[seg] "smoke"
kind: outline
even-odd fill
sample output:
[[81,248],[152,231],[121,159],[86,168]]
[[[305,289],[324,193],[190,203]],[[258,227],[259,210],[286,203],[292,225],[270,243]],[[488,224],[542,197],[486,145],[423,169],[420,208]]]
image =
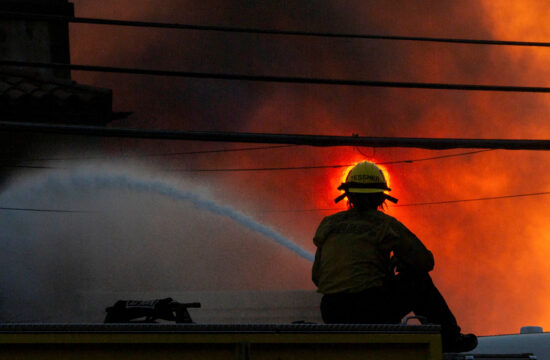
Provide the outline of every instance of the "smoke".
[[150,177],[142,170],[129,170],[127,165],[114,166],[87,166],[60,173],[43,174],[20,180],[0,196],[0,202],[7,206],[14,204],[27,208],[69,210],[75,213],[31,212],[4,212],[1,218],[2,226],[0,258],[5,267],[1,277],[0,318],[4,321],[86,321],[82,309],[97,308],[96,319],[101,317],[101,308],[111,304],[90,304],[94,294],[127,292],[154,294],[174,292],[236,290],[283,290],[307,288],[309,261],[299,258],[313,256],[276,231],[229,207],[218,204],[208,196],[204,189],[191,183]]
[[[114,89],[115,110],[134,110],[134,116],[112,125],[173,129],[416,137],[543,138],[550,136],[548,95],[541,95],[294,85],[86,73],[75,72],[72,77],[80,82]],[[380,80],[543,86],[547,72],[547,49],[424,43],[307,38],[71,25],[71,54],[73,63],[216,72]],[[548,288],[548,202],[543,196],[487,202],[418,207],[391,207],[387,210],[412,229],[436,255],[436,267],[432,275],[464,330],[481,334],[517,332],[522,325],[550,326],[550,315],[545,304]],[[543,2],[477,1],[446,2],[425,0],[402,2],[328,1],[168,1],[122,0],[114,2],[74,0],[77,16],[300,30],[470,38],[485,38],[544,41],[550,33],[544,17],[548,12]],[[544,173],[550,164],[546,153],[496,151],[470,156],[389,166],[393,193],[403,203],[421,202],[549,191]],[[342,177],[341,169],[303,171],[195,174],[189,178],[208,187],[212,196],[222,203],[254,212],[262,222],[283,230],[302,247],[310,250],[312,234],[326,212],[276,212],[282,210],[333,208],[334,190]],[[314,149],[302,146],[276,150],[157,158],[154,165],[165,168],[267,167],[354,163],[365,157],[353,148]],[[121,153],[149,153],[239,147],[235,145],[119,140],[105,140],[101,149],[114,158]],[[131,217],[105,196],[106,206],[119,212],[100,226],[109,229],[98,242],[127,244],[127,232],[155,218],[139,214],[132,205]],[[419,158],[445,153],[397,149],[361,149],[377,162]],[[268,283],[309,288],[309,268],[303,264],[299,285],[291,279],[246,282],[247,286],[260,288]],[[89,220],[65,224],[78,234],[99,231]],[[197,271],[211,288],[227,284],[207,271]],[[181,218],[158,218],[165,230],[174,231]],[[230,238],[232,222],[217,222],[225,240]],[[209,228],[205,225],[197,242],[209,240]],[[213,215],[203,214],[194,218],[198,226]],[[46,222],[37,223],[42,232],[52,231]],[[172,214],[171,203],[165,199],[160,202]],[[57,202],[60,194],[51,194],[51,203]],[[154,209],[156,200],[143,201]],[[47,216],[57,222],[59,214]],[[221,276],[232,285],[231,276]],[[111,267],[106,259],[100,266]]]

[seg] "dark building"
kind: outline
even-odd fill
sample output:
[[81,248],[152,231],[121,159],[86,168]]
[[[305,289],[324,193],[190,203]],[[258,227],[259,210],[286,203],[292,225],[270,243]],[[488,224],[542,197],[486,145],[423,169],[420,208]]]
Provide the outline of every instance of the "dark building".
[[[112,113],[112,90],[79,84],[71,80],[70,70],[60,70],[5,66],[0,68],[0,121],[61,123],[65,124],[104,125],[114,119],[127,115],[127,113]],[[74,5],[67,0],[0,0],[0,60],[8,60],[51,63],[70,63],[69,23],[60,21],[49,21],[11,16],[7,13],[74,16]],[[90,148],[96,140],[77,138],[58,137],[38,134],[12,134],[0,133],[0,183],[20,165],[22,161],[37,154],[41,155],[58,152],[60,146],[67,148]]]
[[0,116],[3,121],[30,122],[40,122],[95,125],[105,125],[119,115],[112,112],[112,90],[83,85],[64,78],[54,78],[43,74],[17,70],[0,69]]
[[[7,16],[0,19],[0,59],[5,60],[38,61],[47,62],[70,63],[68,23],[59,22],[51,22],[12,18]],[[0,0],[0,11],[5,12],[39,14],[69,16],[74,16],[74,6],[66,0]],[[45,69],[38,71],[44,75],[52,74],[56,77],[70,79],[70,72],[66,70],[49,70]]]
[[[112,90],[88,86],[72,82],[69,70],[4,67],[0,69],[0,115],[4,121],[30,121],[79,124],[103,125],[120,115],[112,113]],[[0,18],[0,60],[9,60],[51,63],[70,63],[69,31],[67,22],[27,19],[5,15]],[[74,16],[74,6],[66,0],[0,0],[0,12],[48,15]]]

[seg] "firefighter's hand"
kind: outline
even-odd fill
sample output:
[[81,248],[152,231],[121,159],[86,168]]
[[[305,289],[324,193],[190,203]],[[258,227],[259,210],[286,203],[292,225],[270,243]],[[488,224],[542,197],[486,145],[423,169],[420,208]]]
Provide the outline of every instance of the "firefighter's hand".
[[396,273],[398,273],[403,271],[406,269],[406,265],[401,261],[395,255],[390,258],[390,266],[391,272]]

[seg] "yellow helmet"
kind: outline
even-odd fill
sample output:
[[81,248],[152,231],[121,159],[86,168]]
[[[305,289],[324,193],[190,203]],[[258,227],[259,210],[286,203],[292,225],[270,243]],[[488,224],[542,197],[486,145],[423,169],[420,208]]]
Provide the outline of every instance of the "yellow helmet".
[[[349,172],[346,178],[346,181],[339,186],[337,190],[342,190],[345,192],[334,200],[338,202],[351,193],[361,193],[365,194],[372,193],[383,193],[386,191],[391,191],[387,184],[385,177],[381,169],[373,163],[368,161],[364,161],[355,165]],[[385,194],[386,199],[397,203],[397,199]]]

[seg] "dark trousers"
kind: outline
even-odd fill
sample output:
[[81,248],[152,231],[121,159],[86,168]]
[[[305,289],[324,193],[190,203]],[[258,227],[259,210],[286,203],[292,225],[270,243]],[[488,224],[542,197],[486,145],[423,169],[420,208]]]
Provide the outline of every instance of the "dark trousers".
[[321,311],[324,323],[349,323],[386,324],[399,323],[404,316],[412,311],[418,316],[422,316],[427,319],[426,323],[439,324],[442,328],[442,337],[444,338],[456,336],[460,331],[455,318],[444,299],[433,283],[429,274],[412,274],[400,273],[380,287],[368,289],[359,293],[349,294],[345,293],[324,295],[321,302]]

